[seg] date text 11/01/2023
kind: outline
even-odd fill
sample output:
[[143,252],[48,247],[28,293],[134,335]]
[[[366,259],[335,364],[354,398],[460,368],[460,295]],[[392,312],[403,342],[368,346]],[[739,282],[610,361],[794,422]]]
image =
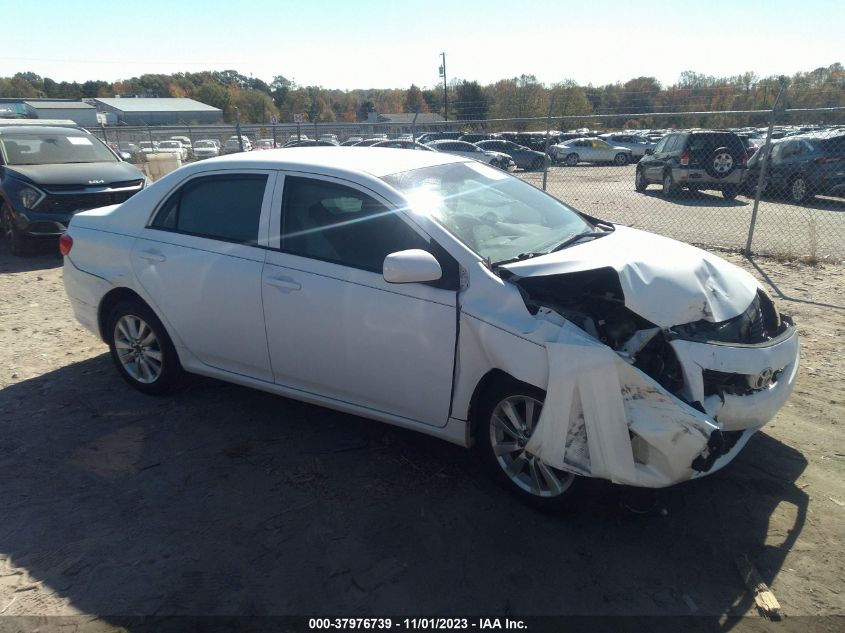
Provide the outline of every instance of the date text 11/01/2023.
[[523,620],[506,618],[406,618],[401,619],[383,618],[310,618],[307,627],[311,630],[386,630],[394,629],[411,630],[526,630],[527,626]]

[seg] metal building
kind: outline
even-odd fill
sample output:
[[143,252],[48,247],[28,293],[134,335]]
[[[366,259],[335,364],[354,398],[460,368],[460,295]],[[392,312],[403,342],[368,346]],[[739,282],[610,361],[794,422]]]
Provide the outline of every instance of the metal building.
[[188,98],[128,98],[96,98],[88,100],[101,112],[114,114],[120,124],[129,125],[173,125],[196,124],[210,124],[222,122],[223,114],[222,110]]
[[73,100],[22,98],[5,98],[0,100],[0,116],[7,118],[56,119],[68,119],[73,121],[81,127],[93,127],[98,125],[96,109],[90,104]]

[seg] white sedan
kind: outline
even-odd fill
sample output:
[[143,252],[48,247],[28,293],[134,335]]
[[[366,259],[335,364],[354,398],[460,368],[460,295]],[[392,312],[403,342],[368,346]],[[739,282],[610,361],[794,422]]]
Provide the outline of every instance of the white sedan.
[[559,144],[552,145],[549,149],[549,154],[555,162],[561,162],[569,166],[574,166],[581,162],[603,163],[610,162],[620,165],[625,165],[632,162],[633,157],[632,150],[626,147],[614,146],[603,140],[596,138],[579,138],[569,140]]
[[181,371],[202,374],[409,428],[476,449],[503,484],[534,503],[556,504],[568,499],[585,476],[633,485],[659,488],[714,472],[733,459],[755,431],[773,417],[792,391],[798,368],[797,330],[749,274],[711,254],[666,238],[586,217],[536,188],[500,170],[443,153],[376,148],[306,148],[212,158],[174,171],[123,204],[77,213],[61,240],[66,290],[77,319],[107,343],[117,371],[132,387],[154,395],[172,388]]

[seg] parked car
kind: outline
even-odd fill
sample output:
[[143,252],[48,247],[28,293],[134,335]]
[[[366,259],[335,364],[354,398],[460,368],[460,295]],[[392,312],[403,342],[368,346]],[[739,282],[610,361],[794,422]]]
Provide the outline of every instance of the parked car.
[[353,136],[348,138],[348,139],[339,145],[344,146],[350,146],[355,145],[360,142],[364,140],[363,137],[357,136]]
[[194,143],[193,150],[194,154],[197,159],[211,158],[220,155],[220,149],[218,144],[211,140],[199,140]]
[[407,149],[427,151],[436,151],[433,148],[418,142],[397,139],[395,140],[383,140],[373,144],[372,147]]
[[[241,136],[241,142],[236,134],[230,137],[225,142],[222,149],[223,154],[237,153],[242,151],[246,152],[252,150],[252,145],[250,140],[245,136]],[[241,150],[241,143],[243,148]]]
[[577,138],[553,145],[549,149],[549,154],[555,162],[563,163],[569,166],[575,166],[581,162],[602,163],[607,163],[611,162],[617,165],[625,165],[633,161],[632,149],[624,147],[618,147],[611,145],[605,141],[597,138]]
[[140,158],[142,154],[141,146],[131,142],[119,141],[116,150],[124,160],[129,160],[136,163]]
[[186,148],[189,158],[193,157],[193,142],[189,137],[185,136],[171,136],[169,140],[174,140],[178,141]]
[[253,150],[267,150],[274,149],[276,146],[274,139],[257,139]]
[[319,135],[319,140],[323,141],[327,141],[335,145],[339,144],[338,136],[335,134],[329,133]]
[[157,141],[141,141],[139,144],[142,154],[146,155],[149,154],[153,154],[157,152],[159,144]]
[[[845,196],[845,135],[834,136],[818,133],[798,137],[790,136],[776,142],[772,146],[767,178],[764,182],[764,191],[788,196],[791,202],[798,204],[805,202],[816,195]],[[761,163],[761,152],[757,152],[749,161],[745,184],[749,194],[753,195],[759,178]]]
[[661,183],[665,197],[673,197],[684,187],[693,192],[700,190],[718,190],[727,200],[736,197],[747,167],[748,155],[740,138],[735,133],[714,131],[696,131],[669,134],[659,141],[651,154],[644,157],[637,166],[635,174],[635,187],[637,191],[644,191],[650,183]]
[[143,189],[147,179],[138,168],[122,160],[95,136],[80,128],[27,125],[23,126],[3,121],[0,125],[0,227],[8,249],[15,255],[24,255],[37,240],[55,242],[65,229],[71,217],[78,211],[122,202]]
[[473,447],[501,483],[534,504],[564,504],[587,476],[635,486],[664,487],[715,472],[733,460],[752,435],[778,412],[794,388],[798,367],[798,334],[750,274],[714,255],[667,238],[587,217],[520,179],[477,162],[444,153],[375,149],[314,148],[197,162],[177,170],[123,204],[76,215],[62,239],[65,288],[77,320],[107,343],[116,371],[131,387],[153,395],[171,389],[183,370],[360,415]]
[[467,142],[454,140],[438,140],[425,144],[440,152],[445,152],[477,160],[505,170],[512,170],[516,168],[516,164],[510,156],[506,154],[498,152],[484,150],[477,146]]
[[284,146],[285,148],[300,147],[333,147],[339,144],[328,141],[308,139],[307,140],[295,141],[291,141]]
[[512,158],[518,168],[526,170],[536,170],[543,169],[545,162],[545,154],[503,139],[495,139],[477,142],[475,145],[486,151],[493,151],[506,154]]
[[[504,139],[536,151],[545,152],[546,142],[546,132],[505,132],[499,134],[498,138]],[[562,141],[565,135],[556,132],[549,134],[548,141],[550,147]]]
[[481,141],[485,141],[493,138],[491,134],[485,133],[467,133],[461,135],[457,140],[473,143],[474,144]]
[[648,149],[653,149],[656,145],[656,143],[641,135],[628,133],[609,133],[598,136],[600,139],[615,147],[622,147],[630,149],[634,160],[638,160],[645,156]]
[[156,153],[172,153],[177,154],[182,161],[186,161],[188,158],[188,149],[182,145],[181,141],[171,140],[160,141]]
[[354,146],[359,147],[368,147],[387,139],[380,137],[374,137],[372,138],[364,139],[354,144]]

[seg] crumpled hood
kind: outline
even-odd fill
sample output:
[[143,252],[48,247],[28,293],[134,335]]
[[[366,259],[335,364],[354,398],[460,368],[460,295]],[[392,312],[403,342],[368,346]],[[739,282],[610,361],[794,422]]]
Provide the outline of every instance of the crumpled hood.
[[618,225],[612,234],[575,245],[558,252],[506,265],[507,270],[521,277],[533,277],[559,275],[612,266],[619,276],[626,306],[640,316],[661,327],[668,327],[703,320],[721,322],[740,315],[753,300],[759,287],[754,277],[742,269],[698,248],[664,237]]

